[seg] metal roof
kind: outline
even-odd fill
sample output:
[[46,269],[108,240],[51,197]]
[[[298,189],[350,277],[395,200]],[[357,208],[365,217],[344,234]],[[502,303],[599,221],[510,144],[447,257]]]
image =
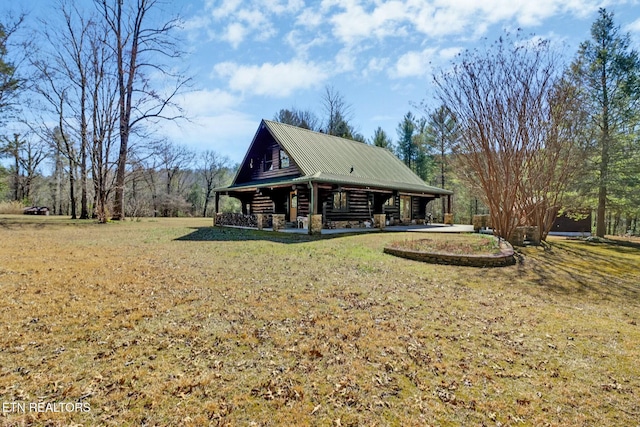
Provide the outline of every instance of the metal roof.
[[[429,186],[392,153],[387,149],[268,120],[263,120],[262,123],[280,146],[293,160],[303,175],[294,179],[298,182],[328,182],[341,185],[349,185],[443,195],[452,194],[451,191]],[[243,187],[249,187],[248,182],[224,188],[228,190]],[[253,186],[263,186],[260,182],[254,182]]]

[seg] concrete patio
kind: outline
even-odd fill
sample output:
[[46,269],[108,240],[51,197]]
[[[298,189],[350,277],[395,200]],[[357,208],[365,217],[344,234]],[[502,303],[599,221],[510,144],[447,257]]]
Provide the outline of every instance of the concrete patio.
[[[472,225],[456,224],[452,225],[438,224],[430,224],[428,225],[415,225],[387,226],[382,230],[378,228],[349,228],[327,229],[322,229],[320,234],[327,235],[336,234],[355,233],[378,232],[382,231],[391,232],[413,232],[436,233],[465,233],[474,231]],[[278,231],[286,233],[307,234],[308,230],[303,228],[285,228]],[[263,230],[272,231],[269,227]]]

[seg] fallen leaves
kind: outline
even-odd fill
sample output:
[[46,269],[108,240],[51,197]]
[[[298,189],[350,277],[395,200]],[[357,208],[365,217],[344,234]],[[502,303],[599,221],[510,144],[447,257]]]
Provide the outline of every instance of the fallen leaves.
[[[382,255],[380,246],[398,236],[382,234],[311,241],[270,240],[269,235],[236,232],[220,237],[217,230],[207,232],[212,241],[174,241],[189,229],[175,229],[162,223],[121,224],[85,233],[58,230],[34,235],[53,251],[62,248],[60,257],[25,252],[18,263],[0,249],[1,285],[6,297],[0,301],[0,345],[8,351],[0,352],[0,398],[4,401],[46,398],[82,399],[91,403],[92,414],[59,420],[62,424],[145,425],[310,425],[481,425],[489,420],[494,424],[607,424],[628,421],[637,410],[638,378],[637,357],[638,327],[633,324],[634,300],[624,296],[633,286],[622,277],[623,288],[608,289],[594,280],[580,293],[572,292],[562,259],[577,256],[564,247],[554,248],[555,259],[537,252],[527,256],[527,264],[499,271],[418,265]],[[152,245],[139,245],[150,231],[162,237]],[[11,422],[43,424],[48,421],[11,418]],[[559,279],[542,269],[557,269]],[[34,239],[22,232],[16,240]],[[596,290],[606,291],[607,299],[600,298]]]

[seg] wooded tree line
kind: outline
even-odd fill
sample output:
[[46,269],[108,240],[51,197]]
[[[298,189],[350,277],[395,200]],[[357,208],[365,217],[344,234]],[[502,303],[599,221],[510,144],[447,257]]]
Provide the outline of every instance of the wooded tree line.
[[[623,34],[610,13],[601,8],[590,35],[567,66],[549,41],[506,35],[494,43],[460,54],[447,69],[435,74],[433,99],[414,106],[398,123],[396,141],[380,127],[368,141],[353,123],[353,108],[335,88],[327,86],[321,96],[322,114],[294,108],[277,111],[274,120],[387,148],[428,183],[456,192],[457,212],[474,213],[484,206],[488,208],[498,233],[506,238],[520,223],[534,224],[547,231],[558,211],[595,210],[597,235],[638,230],[640,169],[639,139],[640,65],[637,52],[631,48],[629,34]],[[181,120],[183,111],[173,101],[190,85],[190,80],[174,66],[183,54],[175,37],[178,18],[164,19],[158,0],[94,0],[93,8],[80,10],[73,2],[62,2],[52,18],[40,24],[40,49],[10,43],[24,21],[23,15],[0,23],[0,119],[15,116],[17,95],[23,95],[23,107],[30,112],[27,133],[2,136],[0,153],[9,160],[8,167],[0,167],[0,189],[6,198],[51,206],[53,211],[83,218],[120,219],[127,215],[156,215],[205,214],[212,189],[233,174],[229,161],[212,152],[197,156],[151,131],[160,120]],[[46,178],[41,171],[46,158],[52,172]],[[9,56],[10,52],[32,52],[29,56]],[[27,63],[34,74],[19,73]],[[437,213],[444,213],[444,205],[432,208]],[[161,75],[162,87],[153,85]]]
[[[38,48],[31,46],[28,61],[18,64],[9,60],[10,38],[24,21],[24,16],[0,27],[2,88],[0,108],[3,118],[19,110],[15,102],[19,93],[22,97],[23,122],[27,129],[22,135],[4,136],[0,149],[3,156],[12,159],[9,169],[0,171],[7,179],[6,190],[12,199],[31,204],[48,204],[55,213],[64,213],[80,219],[94,217],[102,222],[137,215],[206,214],[213,188],[229,178],[230,162],[211,151],[200,154],[196,163],[194,153],[155,134],[152,130],[161,120],[182,120],[182,110],[174,100],[190,86],[190,78],[180,71],[178,65],[183,53],[175,37],[180,21],[163,13],[162,3],[156,0],[137,0],[129,3],[116,0],[95,0],[89,7],[81,8],[76,2],[64,1],[52,9],[53,15],[38,24]],[[50,161],[51,173],[45,177],[40,175],[45,157]],[[34,191],[34,180],[40,180],[39,192]],[[14,45],[15,51],[25,47]]]

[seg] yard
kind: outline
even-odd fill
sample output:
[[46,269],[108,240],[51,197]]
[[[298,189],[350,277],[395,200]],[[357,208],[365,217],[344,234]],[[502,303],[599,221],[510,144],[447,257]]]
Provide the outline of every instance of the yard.
[[0,221],[0,391],[1,425],[342,425],[552,425],[637,425],[640,417],[640,248],[553,239],[550,250],[527,247],[521,264],[496,270],[423,264],[382,254],[385,243],[416,237],[412,234],[379,233],[312,239],[304,235],[210,228],[211,219],[146,219],[101,225],[52,217],[1,216]]

